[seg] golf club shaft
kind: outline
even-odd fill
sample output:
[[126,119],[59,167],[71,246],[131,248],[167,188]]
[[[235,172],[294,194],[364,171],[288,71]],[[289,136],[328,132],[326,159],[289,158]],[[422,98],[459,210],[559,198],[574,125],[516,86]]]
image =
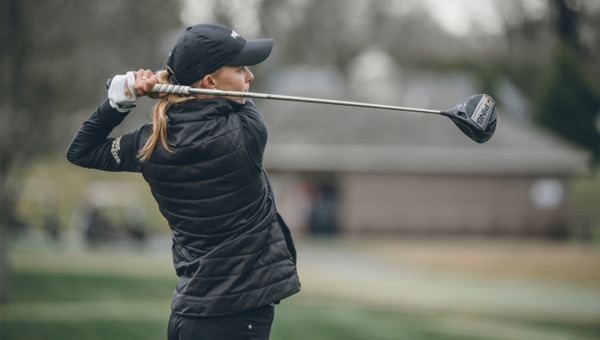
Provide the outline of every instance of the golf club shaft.
[[194,88],[187,86],[161,84],[157,84],[152,87],[152,92],[173,93],[186,95],[201,94],[222,96],[267,99],[285,101],[324,104],[345,106],[380,109],[402,111],[423,113],[436,114],[440,114],[439,110],[426,109],[406,107],[376,104],[359,102],[334,100],[295,96],[291,96],[251,92],[225,91],[212,89]]

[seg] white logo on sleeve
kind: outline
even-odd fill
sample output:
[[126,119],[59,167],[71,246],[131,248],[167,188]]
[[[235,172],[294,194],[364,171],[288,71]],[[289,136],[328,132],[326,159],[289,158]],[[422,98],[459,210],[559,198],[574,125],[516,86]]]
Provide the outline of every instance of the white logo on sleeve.
[[120,144],[121,136],[120,136],[113,141],[111,147],[111,153],[117,164],[120,164],[121,162],[120,155],[119,157],[120,149]]
[[231,37],[235,38],[236,39],[240,36],[236,31],[232,30]]

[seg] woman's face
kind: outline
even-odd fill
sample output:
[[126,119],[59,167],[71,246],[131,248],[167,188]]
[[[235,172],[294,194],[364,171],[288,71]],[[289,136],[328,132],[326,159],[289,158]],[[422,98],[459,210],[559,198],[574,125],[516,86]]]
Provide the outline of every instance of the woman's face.
[[[249,83],[254,79],[254,76],[247,66],[224,66],[212,75],[212,78],[215,88],[224,91],[231,91],[248,92],[250,87]],[[245,98],[235,97],[231,99],[241,103],[245,102]]]

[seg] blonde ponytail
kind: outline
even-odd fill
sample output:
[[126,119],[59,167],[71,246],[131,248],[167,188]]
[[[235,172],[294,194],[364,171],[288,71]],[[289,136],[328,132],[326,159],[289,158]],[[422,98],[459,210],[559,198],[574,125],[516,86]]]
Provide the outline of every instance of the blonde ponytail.
[[[176,94],[170,94],[162,98],[161,98],[159,102],[154,105],[152,116],[152,122],[153,128],[152,133],[144,145],[138,152],[137,157],[141,162],[149,160],[159,140],[164,149],[172,153],[172,149],[167,144],[167,128],[168,128],[166,112],[170,105],[192,99],[194,97],[183,96]],[[158,71],[159,83],[168,83],[168,71]]]

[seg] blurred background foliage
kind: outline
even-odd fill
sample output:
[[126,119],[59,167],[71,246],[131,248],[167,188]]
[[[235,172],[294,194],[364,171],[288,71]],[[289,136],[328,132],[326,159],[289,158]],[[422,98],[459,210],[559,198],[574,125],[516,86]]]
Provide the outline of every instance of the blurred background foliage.
[[141,68],[159,68],[165,55],[163,43],[166,32],[181,29],[177,4],[163,1],[144,1],[144,5],[116,0],[98,2],[60,0],[43,2],[2,0],[2,105],[1,144],[2,228],[15,220],[15,206],[20,194],[19,175],[39,156],[52,156],[63,153],[76,126],[91,113],[91,109],[105,97],[105,80],[115,74]]
[[[238,29],[250,38],[267,36],[276,39],[276,47],[269,63],[257,68],[256,87],[260,89],[261,76],[297,64],[334,67],[344,75],[348,74],[349,63],[365,48],[376,46],[386,51],[403,66],[425,67],[440,70],[470,70],[479,80],[482,91],[493,93],[499,79],[508,78],[534,102],[535,122],[593,153],[596,165],[600,156],[599,32],[600,13],[596,2],[587,0],[510,1],[494,1],[480,12],[495,10],[494,25],[471,25],[470,31],[457,35],[447,29],[424,7],[413,1],[378,0],[326,1],[160,1],[146,0],[140,3],[112,0],[99,2],[59,0],[40,2],[29,0],[2,0],[2,105],[1,143],[2,225],[13,219],[14,207],[19,196],[19,175],[28,164],[39,156],[60,154],[64,151],[76,127],[105,95],[104,80],[115,74],[138,68],[161,69],[174,39],[185,26],[203,20],[220,22]],[[458,22],[445,25],[462,26]]]
[[261,76],[299,64],[336,68],[348,78],[349,63],[364,49],[376,46],[386,51],[402,65],[450,71],[469,70],[479,81],[481,90],[493,93],[500,79],[508,78],[534,102],[535,122],[593,153],[596,166],[600,155],[599,33],[600,15],[597,2],[588,0],[493,1],[479,12],[495,11],[493,25],[471,25],[469,31],[458,35],[444,27],[460,27],[462,23],[436,21],[430,10],[414,1],[377,0],[287,1],[270,0],[240,1],[160,1],[146,0],[140,3],[112,0],[99,2],[59,0],[41,2],[29,0],[2,0],[2,80],[1,169],[2,226],[10,224],[20,192],[19,176],[29,163],[41,156],[60,155],[65,149],[75,129],[105,95],[104,80],[115,74],[138,68],[161,69],[174,39],[185,26],[204,20],[214,21],[233,26],[250,38],[268,36],[276,39],[276,47],[270,62],[257,68],[256,87],[261,88]]

